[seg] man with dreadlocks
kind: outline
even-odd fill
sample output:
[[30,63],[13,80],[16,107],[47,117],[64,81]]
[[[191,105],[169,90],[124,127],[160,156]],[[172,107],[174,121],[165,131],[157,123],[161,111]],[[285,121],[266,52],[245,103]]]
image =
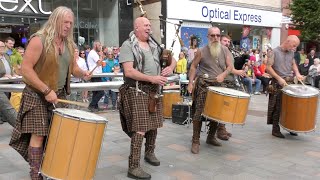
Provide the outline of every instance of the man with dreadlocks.
[[131,138],[131,145],[129,159],[128,177],[136,179],[150,179],[151,175],[142,170],[140,166],[140,159],[141,149],[144,137],[146,138],[145,149],[145,160],[152,165],[159,166],[160,162],[156,157],[154,153],[156,137],[157,137],[157,128],[162,127],[162,105],[161,98],[157,97],[157,94],[160,86],[164,85],[167,81],[166,76],[172,73],[175,68],[176,61],[172,59],[172,64],[161,71],[159,56],[160,56],[160,48],[156,43],[149,35],[151,30],[151,26],[149,20],[144,17],[138,17],[134,23],[134,31],[130,33],[129,38],[122,44],[119,62],[122,63],[124,70],[124,83],[119,90],[120,101],[119,106],[120,117],[123,129]]
[[89,73],[79,68],[74,57],[74,44],[73,37],[74,15],[71,9],[62,6],[55,9],[50,16],[48,20],[40,30],[30,37],[30,41],[27,47],[22,64],[22,74],[26,86],[24,90],[20,108],[17,119],[16,126],[13,131],[10,145],[22,155],[29,163],[31,169],[30,174],[32,180],[42,180],[42,176],[38,173],[43,154],[43,146],[45,137],[48,135],[49,127],[49,122],[52,116],[53,104],[57,104],[58,98],[65,98],[66,93],[70,93],[70,78],[71,74],[76,77],[90,79]]

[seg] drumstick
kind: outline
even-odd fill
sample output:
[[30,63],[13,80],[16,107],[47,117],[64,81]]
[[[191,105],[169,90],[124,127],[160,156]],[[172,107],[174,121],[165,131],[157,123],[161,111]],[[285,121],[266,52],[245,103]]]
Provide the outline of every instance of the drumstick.
[[300,80],[298,81],[305,87],[307,86],[302,82],[304,81]]
[[92,75],[93,71],[98,67],[99,67],[99,64],[98,64],[90,71],[89,75]]
[[88,107],[88,104],[79,102],[66,100],[62,99],[58,99],[58,102],[62,103],[71,104],[83,107]]

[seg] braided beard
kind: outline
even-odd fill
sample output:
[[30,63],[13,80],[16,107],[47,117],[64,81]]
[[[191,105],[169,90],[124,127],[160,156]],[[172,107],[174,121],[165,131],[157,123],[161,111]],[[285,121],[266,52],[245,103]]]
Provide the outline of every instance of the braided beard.
[[210,51],[210,53],[213,59],[217,59],[219,56],[221,52],[221,46],[220,42],[214,42],[209,45]]

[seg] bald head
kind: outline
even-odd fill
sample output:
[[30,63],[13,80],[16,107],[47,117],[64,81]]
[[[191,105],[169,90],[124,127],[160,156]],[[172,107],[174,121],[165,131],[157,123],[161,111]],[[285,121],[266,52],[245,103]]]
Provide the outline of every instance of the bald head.
[[147,18],[143,17],[138,17],[134,22],[134,31],[137,38],[142,41],[147,41],[149,39],[149,35],[151,31],[151,26],[150,22]]
[[295,51],[298,46],[299,46],[300,42],[299,38],[295,35],[289,35],[286,40],[285,40],[281,46],[284,50],[286,50]]

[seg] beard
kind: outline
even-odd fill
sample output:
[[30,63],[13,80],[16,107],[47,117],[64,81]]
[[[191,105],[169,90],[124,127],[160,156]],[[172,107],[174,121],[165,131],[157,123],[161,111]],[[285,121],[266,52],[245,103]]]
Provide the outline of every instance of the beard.
[[221,46],[220,42],[214,42],[209,45],[210,51],[211,56],[215,59],[218,58],[221,52]]

